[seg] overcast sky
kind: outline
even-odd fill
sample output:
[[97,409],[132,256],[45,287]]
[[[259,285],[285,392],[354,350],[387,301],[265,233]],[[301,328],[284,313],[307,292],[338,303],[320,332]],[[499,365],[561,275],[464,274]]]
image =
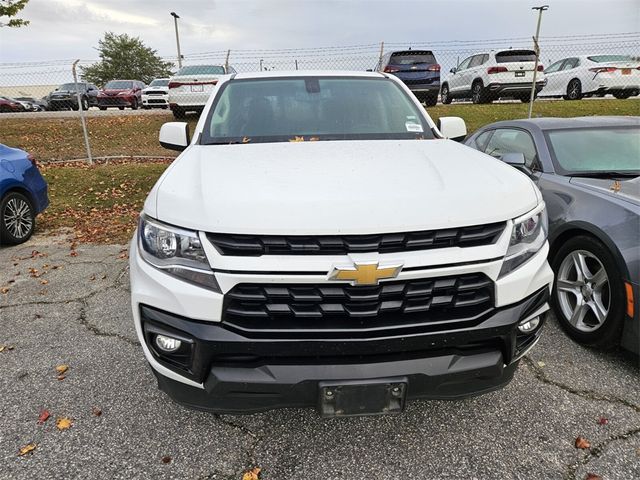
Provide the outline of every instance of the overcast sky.
[[[163,56],[175,56],[175,40],[171,10],[178,13],[183,54],[232,49],[271,49],[364,44],[381,42],[415,42],[501,38],[530,36],[534,33],[536,17],[529,7],[543,2],[523,0],[428,0],[414,1],[392,0],[78,0],[31,0],[21,16],[32,23],[27,27],[16,29],[0,28],[0,62],[19,62],[81,58],[90,60],[98,57],[95,48],[104,31],[110,31],[138,36]],[[543,15],[542,36],[640,31],[640,0],[546,0],[551,9]]]

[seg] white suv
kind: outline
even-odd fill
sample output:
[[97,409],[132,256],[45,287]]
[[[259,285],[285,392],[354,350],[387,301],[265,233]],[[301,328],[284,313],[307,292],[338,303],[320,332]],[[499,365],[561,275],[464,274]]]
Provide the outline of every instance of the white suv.
[[188,111],[199,113],[202,111],[210,95],[221,76],[235,73],[234,67],[221,65],[193,65],[183,67],[171,78],[168,85],[169,93],[169,106],[173,113],[175,118],[183,118]]
[[[512,98],[519,99],[523,102],[529,102],[536,56],[533,50],[503,50],[477,54],[464,59],[457,67],[450,69],[450,74],[442,84],[441,91],[441,102],[448,105],[455,98],[472,99],[473,103],[488,103],[499,98]],[[544,69],[542,65],[538,65],[536,79],[536,95],[545,85]]]
[[142,105],[143,110],[157,107],[166,109],[169,105],[168,92],[169,78],[162,78],[160,79],[155,79],[145,88],[141,91]]
[[317,407],[323,415],[337,416],[401,412],[407,400],[416,398],[453,399],[499,389],[510,381],[522,356],[538,342],[546,311],[553,275],[547,261],[547,219],[541,194],[528,176],[501,161],[444,137],[462,139],[467,131],[461,118],[443,117],[438,127],[399,78],[382,73],[293,71],[244,74],[220,78],[191,137],[185,122],[163,124],[159,137],[163,146],[182,151],[154,186],[145,203],[130,252],[131,303],[138,339],[161,389],[183,405],[215,412],[251,412],[281,407]]

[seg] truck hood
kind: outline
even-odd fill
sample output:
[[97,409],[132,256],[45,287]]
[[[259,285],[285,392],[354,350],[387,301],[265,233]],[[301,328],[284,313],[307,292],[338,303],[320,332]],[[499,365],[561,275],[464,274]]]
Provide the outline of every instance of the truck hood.
[[339,141],[206,146],[192,145],[167,169],[150,194],[145,204],[146,214],[168,223],[196,230],[226,233],[280,234],[357,234],[413,231],[490,223],[514,218],[534,208],[538,202],[536,187],[526,175],[494,158],[449,140],[387,140],[381,141]]
[[636,177],[632,179],[625,179],[621,180],[616,184],[615,180],[611,179],[607,179],[580,177],[571,177],[570,183],[583,186],[589,189],[616,199],[634,204],[640,206],[640,177]]

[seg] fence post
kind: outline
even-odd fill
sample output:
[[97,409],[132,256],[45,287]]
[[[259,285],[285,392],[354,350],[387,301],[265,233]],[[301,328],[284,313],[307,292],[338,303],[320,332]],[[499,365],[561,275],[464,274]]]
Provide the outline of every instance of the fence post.
[[227,52],[227,53],[225,61],[225,72],[228,73],[229,66],[230,50],[230,48]]
[[530,96],[529,109],[528,114],[528,118],[531,118],[532,114],[533,104],[535,97],[536,84],[537,70],[539,62],[539,55],[540,51],[538,42],[541,22],[542,15],[543,11],[548,10],[549,6],[547,5],[537,7],[533,7],[532,10],[538,10],[539,12],[535,37],[533,38],[534,44],[535,58],[535,62],[533,74],[533,78]]
[[384,42],[382,41],[380,45],[379,61],[379,65],[381,63],[384,52]]
[[83,106],[78,83],[77,78],[76,67],[79,61],[79,59],[74,62],[72,66],[72,70],[78,105],[78,108],[82,125],[85,144],[89,164],[93,164],[93,160],[91,151],[85,117],[85,112]]
[[296,58],[295,60],[295,69],[297,72],[298,68],[298,62]]

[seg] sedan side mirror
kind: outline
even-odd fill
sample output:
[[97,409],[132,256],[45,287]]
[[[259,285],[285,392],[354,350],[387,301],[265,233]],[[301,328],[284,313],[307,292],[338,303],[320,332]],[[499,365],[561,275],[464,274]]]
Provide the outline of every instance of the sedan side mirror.
[[162,147],[172,150],[181,151],[186,149],[190,142],[189,125],[185,122],[170,122],[162,124],[160,132],[159,140]]
[[515,167],[523,167],[526,163],[524,154],[521,152],[509,152],[502,155],[500,159],[504,162]]
[[456,141],[463,141],[467,134],[466,124],[463,119],[459,117],[440,117],[437,123],[438,129],[444,137]]
[[454,67],[450,69],[450,73],[455,74],[457,72],[457,68],[455,67]]

